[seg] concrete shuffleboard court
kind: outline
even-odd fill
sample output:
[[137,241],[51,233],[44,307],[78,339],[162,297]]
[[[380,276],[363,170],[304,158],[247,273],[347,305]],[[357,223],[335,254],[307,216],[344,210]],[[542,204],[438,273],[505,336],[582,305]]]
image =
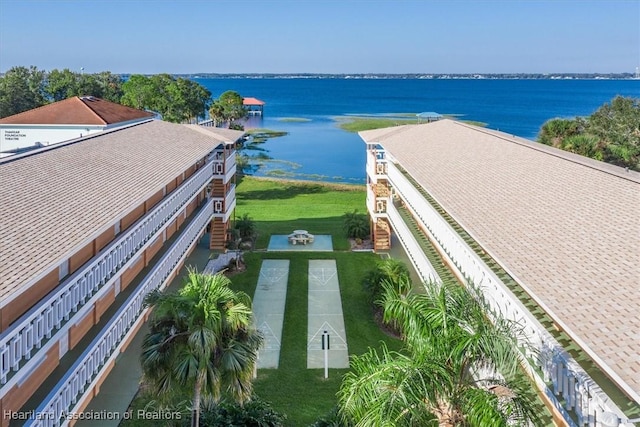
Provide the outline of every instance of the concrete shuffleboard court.
[[253,300],[253,312],[257,327],[263,334],[265,339],[263,346],[260,350],[257,364],[257,368],[278,368],[281,344],[288,277],[289,267],[289,260],[263,260]]
[[289,242],[287,235],[271,235],[267,251],[316,251],[329,252],[333,251],[332,239],[332,235],[315,235],[313,242],[305,244],[297,244],[295,245]]
[[328,359],[330,368],[349,368],[348,352],[339,285],[335,260],[309,260],[308,283],[308,311],[307,368],[324,368],[324,353],[322,349],[322,336],[325,330],[329,333],[330,346]]

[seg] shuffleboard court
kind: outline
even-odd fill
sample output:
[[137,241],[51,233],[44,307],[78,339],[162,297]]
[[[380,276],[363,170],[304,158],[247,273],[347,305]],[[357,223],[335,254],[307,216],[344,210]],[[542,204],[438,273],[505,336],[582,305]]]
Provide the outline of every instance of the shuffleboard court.
[[263,346],[260,350],[257,364],[257,368],[278,368],[283,325],[289,267],[289,260],[263,260],[253,300],[253,311],[257,328],[263,333],[265,340]]
[[328,367],[333,368],[349,368],[348,352],[336,263],[336,260],[310,260],[308,275],[308,321],[307,354],[307,369],[324,368],[324,353],[322,349],[322,336],[324,331],[328,331],[330,339],[329,360]]

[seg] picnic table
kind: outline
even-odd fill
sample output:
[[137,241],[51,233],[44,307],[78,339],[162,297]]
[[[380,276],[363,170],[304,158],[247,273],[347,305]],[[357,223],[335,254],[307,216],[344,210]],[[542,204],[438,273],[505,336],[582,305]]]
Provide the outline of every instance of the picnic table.
[[295,230],[290,234],[288,235],[288,239],[289,243],[295,245],[300,243],[305,245],[309,243],[313,243],[314,239],[314,235],[309,233],[307,230]]

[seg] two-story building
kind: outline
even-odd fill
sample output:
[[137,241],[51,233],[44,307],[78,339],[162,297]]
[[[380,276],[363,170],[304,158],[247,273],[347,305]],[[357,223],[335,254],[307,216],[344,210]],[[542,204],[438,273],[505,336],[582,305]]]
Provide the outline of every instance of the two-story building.
[[[422,281],[441,281],[437,269],[445,262],[461,283],[479,286],[493,309],[522,325],[533,350],[522,357],[559,425],[578,426],[631,426],[629,419],[640,418],[640,188],[640,174],[500,132],[445,119],[433,123],[403,126],[359,132],[367,148],[367,207],[372,220],[372,237],[377,251],[386,251],[395,243],[401,245]],[[439,253],[438,260],[429,260],[430,247]]]
[[[176,275],[190,252],[209,229],[209,248],[223,251],[230,218],[235,206],[235,143],[244,132],[151,120],[144,122],[0,159],[0,412],[3,426],[32,409],[27,424],[58,426],[66,421],[64,414],[79,413],[100,390],[100,386],[147,316],[142,300],[151,290],[164,288]],[[35,399],[38,407],[24,407],[25,403]]]

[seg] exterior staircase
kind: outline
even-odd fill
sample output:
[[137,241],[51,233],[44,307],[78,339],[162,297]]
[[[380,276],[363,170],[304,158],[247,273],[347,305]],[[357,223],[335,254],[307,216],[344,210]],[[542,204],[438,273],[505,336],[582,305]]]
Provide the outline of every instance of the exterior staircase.
[[226,251],[226,240],[227,233],[228,223],[224,223],[221,218],[215,218],[211,221],[210,228],[210,240],[209,249],[216,251]]
[[380,219],[380,218],[376,220],[374,227],[374,250],[386,250],[390,249],[391,245],[391,238],[390,227],[386,219]]

